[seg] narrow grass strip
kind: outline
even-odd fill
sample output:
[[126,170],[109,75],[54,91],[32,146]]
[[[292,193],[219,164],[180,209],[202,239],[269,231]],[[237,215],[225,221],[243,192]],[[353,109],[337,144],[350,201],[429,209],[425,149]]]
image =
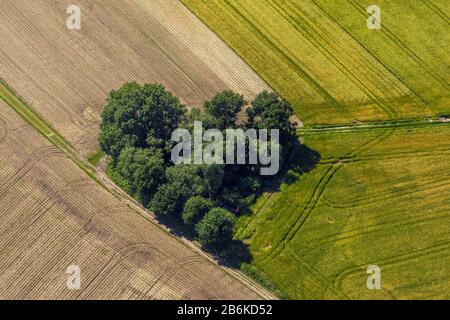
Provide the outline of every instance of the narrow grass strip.
[[35,129],[50,142],[63,151],[79,168],[100,185],[106,189],[97,178],[95,175],[95,170],[89,163],[79,159],[76,152],[70,143],[65,140],[55,129],[36,114],[19,95],[9,87],[3,79],[0,79],[0,98],[31,126]]

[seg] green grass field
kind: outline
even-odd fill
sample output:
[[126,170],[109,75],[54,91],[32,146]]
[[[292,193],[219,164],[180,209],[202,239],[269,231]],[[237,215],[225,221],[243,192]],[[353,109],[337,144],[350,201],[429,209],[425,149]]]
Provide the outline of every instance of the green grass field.
[[[249,245],[255,268],[271,279],[288,298],[302,299],[335,298],[374,299],[450,298],[450,129],[450,124],[435,118],[441,114],[450,114],[449,68],[450,64],[449,3],[443,0],[377,1],[382,11],[382,30],[367,30],[365,7],[375,3],[365,0],[181,0],[221,37],[281,95],[292,103],[297,114],[306,125],[301,131],[306,148],[302,148],[279,190],[261,197],[255,206],[253,215],[242,217],[238,222],[237,236]],[[367,269],[369,264],[377,264],[382,270],[382,290],[367,290]],[[309,158],[318,161],[313,168],[305,168]]]
[[[238,236],[248,244],[253,255],[255,266],[270,277],[289,298],[450,298],[450,174],[447,170],[450,166],[450,124],[434,123],[417,127],[407,126],[396,128],[353,129],[345,132],[330,130],[304,132],[305,145],[319,153],[321,158],[313,169],[305,173],[293,166],[279,192],[262,197],[252,216],[243,217],[239,223]],[[368,290],[366,286],[367,275],[366,270],[369,264],[376,264],[382,268],[382,290]],[[303,164],[303,157],[298,157],[298,165]]]
[[356,121],[368,121],[388,119],[426,117],[449,111],[450,47],[449,20],[448,16],[450,7],[445,0],[377,1],[382,11],[382,30],[369,30],[366,26],[367,15],[365,8],[373,3],[367,0],[182,0],[187,6],[220,36],[242,57],[281,95],[292,103],[297,113],[306,124],[338,124]]

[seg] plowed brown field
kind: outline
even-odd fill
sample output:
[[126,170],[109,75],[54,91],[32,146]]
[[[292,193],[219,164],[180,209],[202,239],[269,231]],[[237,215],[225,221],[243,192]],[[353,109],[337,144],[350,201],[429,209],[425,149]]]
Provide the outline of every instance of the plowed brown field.
[[[130,209],[91,179],[60,150],[48,142],[0,100],[0,299],[167,299],[171,298],[198,299],[254,299],[271,297],[263,290],[252,288],[168,234],[145,217]],[[66,270],[69,265],[78,265],[81,270],[81,290],[68,290],[66,283],[68,276]]]
[[[249,97],[266,88],[266,84],[227,46],[180,3],[175,0],[130,0],[114,1],[92,0],[0,0],[1,35],[0,40],[0,76],[79,151],[85,154],[95,149],[97,145],[98,124],[102,107],[110,90],[120,87],[125,81],[152,82],[161,82],[190,106],[199,106],[219,90],[229,88],[242,93]],[[67,30],[66,21],[69,16],[66,12],[67,7],[73,4],[81,7],[81,30]]]

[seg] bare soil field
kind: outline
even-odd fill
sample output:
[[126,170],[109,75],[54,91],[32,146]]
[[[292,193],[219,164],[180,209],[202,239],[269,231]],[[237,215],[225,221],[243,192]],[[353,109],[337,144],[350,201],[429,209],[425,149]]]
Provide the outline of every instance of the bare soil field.
[[[0,299],[7,299],[187,299],[254,299],[270,297],[265,291],[248,286],[204,257],[171,236],[148,219],[126,206],[84,173],[59,149],[48,142],[16,114],[2,100],[0,103]],[[67,277],[66,270],[69,265],[78,265],[81,270],[81,290],[68,290],[66,285]]]
[[[80,152],[85,155],[96,148],[98,128],[101,111],[108,93],[128,81],[149,82],[161,82],[183,100],[188,106],[199,106],[218,91],[227,88],[240,92],[250,97],[268,87],[236,54],[179,2],[175,0],[133,0],[113,1],[91,0],[76,1],[72,0],[1,0],[0,76]],[[73,4],[81,7],[81,30],[67,30],[66,21],[69,16],[66,12],[67,7]]]

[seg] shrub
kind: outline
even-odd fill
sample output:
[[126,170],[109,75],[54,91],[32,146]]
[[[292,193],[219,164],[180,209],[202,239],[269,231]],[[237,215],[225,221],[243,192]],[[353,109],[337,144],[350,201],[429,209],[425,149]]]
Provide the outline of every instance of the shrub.
[[233,232],[236,221],[236,217],[232,213],[225,209],[221,208],[212,208],[196,226],[197,236],[200,243],[205,247],[218,250],[223,248],[232,241]]
[[198,223],[204,216],[208,212],[213,208],[214,204],[211,200],[205,198],[200,196],[192,197],[186,202],[182,216],[184,223],[188,225],[194,225]]

